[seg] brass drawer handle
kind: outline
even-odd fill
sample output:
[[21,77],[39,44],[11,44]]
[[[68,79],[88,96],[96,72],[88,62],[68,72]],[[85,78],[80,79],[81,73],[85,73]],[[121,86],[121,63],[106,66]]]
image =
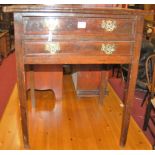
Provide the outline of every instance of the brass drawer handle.
[[101,51],[108,55],[114,54],[112,53],[115,52],[116,48],[116,45],[114,44],[102,44],[101,49]]
[[113,31],[117,28],[117,24],[115,20],[102,20],[101,27],[101,28],[107,30],[105,31],[112,32]]
[[60,52],[60,47],[59,43],[47,43],[45,46],[45,50],[48,51],[53,54],[58,53],[59,50]]
[[57,28],[59,27],[59,23],[58,19],[45,19],[44,22],[44,27],[48,28],[49,32],[48,39],[48,41],[52,41],[52,31],[53,31]]

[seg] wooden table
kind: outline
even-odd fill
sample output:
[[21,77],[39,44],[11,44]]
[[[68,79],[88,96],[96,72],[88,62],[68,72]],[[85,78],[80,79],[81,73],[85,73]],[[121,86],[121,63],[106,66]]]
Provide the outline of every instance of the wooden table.
[[[59,72],[58,80],[62,83],[62,77],[63,73],[61,69],[63,64],[99,64],[103,65],[110,64],[130,64],[130,70],[129,72],[127,89],[125,99],[125,105],[122,120],[122,127],[120,139],[120,145],[124,146],[126,142],[129,124],[131,107],[133,99],[137,74],[139,57],[143,28],[144,15],[151,12],[145,12],[141,10],[135,10],[107,8],[102,8],[102,6],[96,5],[19,5],[15,5],[2,8],[6,12],[14,12],[15,42],[15,47],[17,63],[19,97],[20,101],[21,117],[23,136],[24,144],[25,148],[29,147],[29,143],[27,121],[27,110],[25,76],[25,66],[28,64],[54,64],[54,72]],[[100,94],[100,101],[102,101],[103,96],[104,81],[108,81],[102,76]],[[62,87],[60,91],[62,92]]]

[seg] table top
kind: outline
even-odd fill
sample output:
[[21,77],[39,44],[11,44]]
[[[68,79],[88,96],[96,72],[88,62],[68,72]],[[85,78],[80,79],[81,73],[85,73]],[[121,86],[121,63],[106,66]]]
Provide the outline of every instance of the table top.
[[106,7],[101,4],[100,5],[90,4],[58,4],[46,5],[40,4],[32,5],[28,4],[30,5],[15,5],[7,6],[3,7],[3,11],[6,12],[37,12],[58,12],[60,11],[66,13],[66,12],[75,13],[81,12],[84,13],[92,13],[109,14],[115,14],[117,15],[122,14],[135,15],[133,14],[139,15],[143,15],[154,14],[154,11],[142,10],[129,9],[123,8]]

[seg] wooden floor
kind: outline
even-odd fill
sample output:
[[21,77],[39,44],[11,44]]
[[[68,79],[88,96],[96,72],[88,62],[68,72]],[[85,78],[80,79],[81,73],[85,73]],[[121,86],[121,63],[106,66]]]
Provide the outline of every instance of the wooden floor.
[[[98,97],[84,98],[77,98],[74,89],[71,79],[71,77],[67,75],[68,76],[64,76],[64,88],[63,99],[62,103],[54,103],[54,95],[49,91],[36,91],[37,103],[35,109],[31,108],[30,97],[28,99],[28,114],[29,112],[28,120],[30,137],[30,141],[31,149],[80,149],[84,150],[91,149],[104,149],[108,150],[123,149],[151,149],[151,146],[139,127],[132,118],[131,120],[127,142],[125,147],[121,148],[119,145],[120,129],[121,125],[122,111],[123,108],[120,106],[121,102],[112,89],[109,85],[109,96],[106,97],[104,105],[98,105]],[[23,145],[21,135],[21,130],[19,106],[17,87],[15,86],[6,109],[0,123],[0,149],[23,149]]]

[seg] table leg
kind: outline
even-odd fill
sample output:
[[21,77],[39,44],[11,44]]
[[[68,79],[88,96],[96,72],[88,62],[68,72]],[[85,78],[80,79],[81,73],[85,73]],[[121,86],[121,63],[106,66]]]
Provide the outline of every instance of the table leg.
[[122,126],[121,130],[120,145],[123,146],[125,145],[127,139],[127,135],[129,126],[131,111],[131,109],[133,102],[135,90],[137,76],[138,70],[139,60],[141,47],[142,39],[142,35],[144,22],[144,18],[143,16],[139,16],[138,18],[137,16],[136,29],[136,33],[137,31],[135,38],[135,44],[133,48],[133,55],[131,61],[131,65],[129,67],[128,75],[127,86],[127,90],[125,98],[125,102],[123,112]]
[[24,148],[27,149],[29,148],[29,143],[28,132],[27,117],[27,108],[26,93],[25,78],[25,73],[24,66],[22,67],[17,67],[17,71],[18,75],[17,77],[18,91],[20,103],[20,107],[21,119],[22,129],[22,133],[24,144]]
[[120,146],[124,147],[126,143],[128,130],[129,126],[131,111],[131,109],[134,97],[135,89],[137,74],[138,68],[138,64],[137,67],[132,64],[132,65],[129,66],[129,69],[127,81],[127,86],[126,86],[127,88],[125,92],[124,103],[123,115],[122,122],[121,134],[120,141]]
[[22,31],[23,33],[22,27],[22,23],[21,25],[22,19],[22,15],[16,14],[14,14],[14,29],[18,32],[16,33],[15,34],[15,41],[16,57],[16,61],[17,79],[18,90],[20,105],[19,103],[21,116],[22,134],[23,138],[24,146],[25,149],[29,149],[29,141],[28,132],[27,115],[27,107],[26,94],[25,73],[24,56],[24,52],[22,48]]
[[101,78],[99,92],[99,104],[103,104],[105,96],[107,93],[107,87],[109,75],[109,71],[101,71]]

